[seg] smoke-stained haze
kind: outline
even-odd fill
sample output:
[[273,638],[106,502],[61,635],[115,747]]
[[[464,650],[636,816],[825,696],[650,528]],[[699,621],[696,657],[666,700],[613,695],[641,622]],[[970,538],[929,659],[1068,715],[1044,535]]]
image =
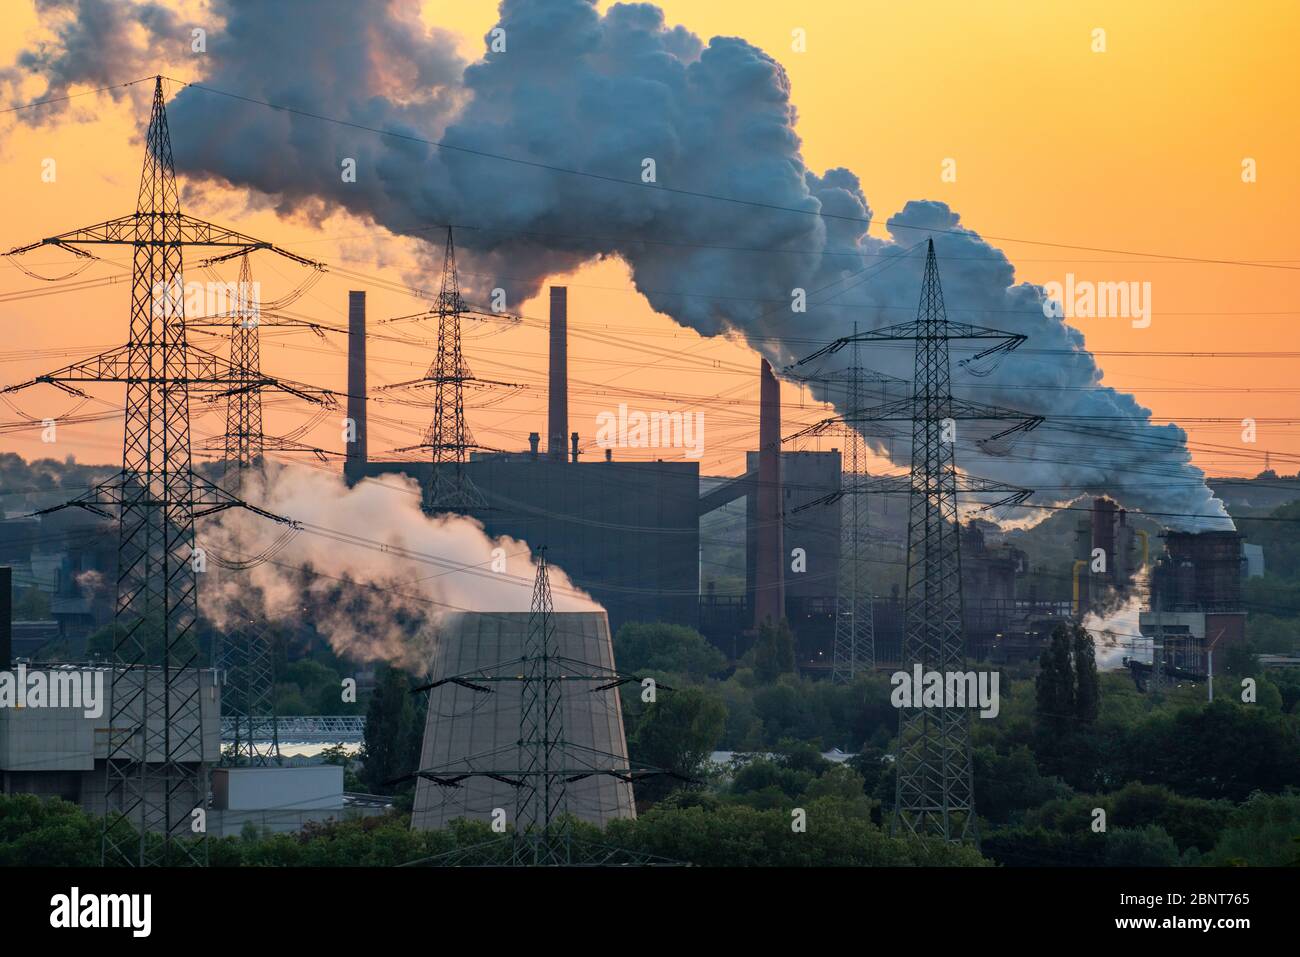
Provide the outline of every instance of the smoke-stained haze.
[[[1089,435],[1047,426],[1021,438],[1009,458],[990,457],[962,442],[958,462],[975,473],[1042,490],[1037,502],[1066,502],[1083,489],[1107,491],[1128,507],[1209,516],[1202,524],[1227,526],[1226,514],[1191,463],[1181,428],[1151,425],[1149,412],[1130,395],[1099,387],[1101,374],[1077,330],[1043,313],[1044,289],[1016,281],[1014,265],[940,201],[911,201],[885,224],[889,239],[867,235],[873,213],[857,177],[850,169],[807,170],[802,159],[787,75],[775,59],[740,38],[718,36],[704,43],[649,4],[616,4],[602,16],[590,0],[504,0],[499,8],[505,48],[468,65],[457,56],[450,36],[419,21],[417,3],[211,0],[205,84],[252,98],[459,147],[465,152],[375,134],[190,88],[179,91],[168,109],[178,169],[194,180],[210,177],[270,196],[285,213],[317,214],[340,206],[400,234],[428,238],[431,225],[460,223],[457,240],[470,262],[467,298],[483,304],[491,287],[503,286],[512,305],[535,294],[547,276],[608,255],[627,261],[635,284],[655,309],[707,335],[737,330],[779,369],[800,356],[785,340],[826,339],[913,318],[923,265],[918,243],[934,238],[950,319],[1026,334],[1029,345],[979,380],[955,371],[954,390],[973,399],[1042,414],[1098,417]],[[135,64],[141,50],[122,51],[127,14],[103,15],[104,0],[44,1],[70,11],[57,36],[79,55],[59,56],[57,42],[17,66],[50,74],[52,91],[99,76],[109,68],[85,61],[114,49]],[[676,194],[639,183],[644,158],[654,159],[658,186],[751,200],[804,214]],[[910,379],[910,349],[866,349],[864,364]],[[160,50],[156,4],[126,5],[146,28],[136,39]],[[600,175],[622,183],[491,159],[484,152]],[[794,287],[808,290],[809,312],[795,315],[788,306]],[[339,165],[346,156],[357,160],[357,182],[342,183]],[[85,37],[95,30],[119,31],[99,52]]]
[[[255,513],[234,509],[202,528],[197,542],[219,560],[268,559],[231,574],[216,560],[210,565],[200,592],[204,614],[220,629],[232,626],[232,616],[246,611],[255,618],[294,624],[306,618],[326,637],[337,652],[358,661],[387,660],[419,672],[428,666],[442,616],[459,612],[529,612],[536,572],[528,544],[505,537],[490,539],[475,520],[454,515],[424,516],[418,482],[403,475],[364,481],[349,489],[340,477],[304,467],[269,464],[241,494],[259,506],[302,523],[304,529],[290,536]],[[561,569],[551,565],[549,576],[555,611],[595,611],[601,607],[573,585]]]

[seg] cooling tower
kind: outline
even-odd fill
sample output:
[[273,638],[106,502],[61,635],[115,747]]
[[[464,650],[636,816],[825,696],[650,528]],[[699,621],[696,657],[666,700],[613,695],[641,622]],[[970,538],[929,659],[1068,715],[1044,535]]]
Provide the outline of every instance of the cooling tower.
[[[492,690],[486,694],[454,683],[436,687],[430,693],[422,750],[421,769],[436,769],[450,778],[471,771],[508,771],[525,765],[518,745],[520,733],[521,682],[505,680],[476,683]],[[433,681],[488,668],[497,676],[519,676],[530,619],[529,613],[472,613],[450,617],[442,630],[431,672]],[[602,681],[562,681],[564,736],[570,747],[564,767],[626,770],[628,758],[618,690],[593,691]],[[494,808],[504,808],[508,824],[516,824],[516,788],[506,781],[478,775],[462,778],[456,786],[446,786],[421,778],[417,784],[412,817],[413,830],[438,829],[457,818],[491,821]],[[553,613],[558,655],[571,660],[563,666],[562,674],[588,673],[572,662],[585,662],[608,671],[615,667],[606,612]],[[592,774],[567,784],[569,814],[601,826],[616,818],[635,817],[631,785],[607,774]],[[510,667],[492,668],[513,661]]]

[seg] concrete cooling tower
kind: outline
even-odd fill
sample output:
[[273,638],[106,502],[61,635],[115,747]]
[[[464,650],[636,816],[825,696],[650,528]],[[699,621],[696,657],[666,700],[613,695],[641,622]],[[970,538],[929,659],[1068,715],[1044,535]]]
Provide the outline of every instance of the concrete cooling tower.
[[[430,690],[420,769],[437,769],[440,777],[453,778],[463,773],[522,768],[524,760],[519,747],[522,683],[513,679],[478,683],[492,689],[489,694],[451,683]],[[503,677],[520,675],[531,615],[524,613],[469,613],[447,619],[430,672],[433,680],[480,671]],[[618,689],[594,691],[601,681],[563,681],[562,713],[567,744],[564,767],[627,769],[628,757]],[[508,782],[479,775],[462,778],[452,787],[421,778],[417,784],[412,817],[413,830],[438,829],[457,818],[491,821],[494,808],[504,808],[508,824],[515,825],[517,789]],[[599,674],[614,669],[613,650],[605,611],[552,613],[557,653],[570,661],[560,666],[563,674]],[[567,784],[569,814],[602,827],[613,819],[635,817],[631,783],[598,772]],[[584,670],[573,662],[584,662],[593,667]],[[510,668],[494,667],[512,661]]]

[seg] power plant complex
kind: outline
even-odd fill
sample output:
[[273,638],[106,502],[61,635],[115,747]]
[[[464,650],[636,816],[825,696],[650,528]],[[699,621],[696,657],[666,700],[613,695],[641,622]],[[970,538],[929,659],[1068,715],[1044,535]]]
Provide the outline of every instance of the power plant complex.
[[[764,359],[753,368],[759,415],[740,475],[702,476],[698,461],[647,457],[591,438],[569,413],[569,290],[549,287],[547,416],[516,449],[475,445],[465,414],[464,390],[474,379],[460,339],[461,297],[449,227],[441,288],[429,317],[438,323],[438,347],[422,384],[434,390],[434,415],[412,461],[372,449],[366,292],[349,291],[347,306],[346,443],[341,474],[350,488],[402,474],[418,482],[426,514],[467,516],[488,534],[529,543],[539,567],[530,611],[464,610],[435,616],[411,827],[431,831],[463,818],[515,825],[519,838],[503,853],[513,863],[577,863],[579,854],[557,831],[568,816],[600,826],[636,815],[635,782],[662,771],[630,760],[621,697],[654,685],[618,669],[613,638],[629,622],[660,622],[698,629],[734,669],[766,629],[789,625],[798,673],[843,684],[869,672],[1034,660],[1058,624],[1082,621],[1102,632],[1117,610],[1141,606],[1133,635],[1109,631],[1130,653],[1122,658],[1143,688],[1212,677],[1215,657],[1246,640],[1242,578],[1261,573],[1262,558],[1236,531],[1171,531],[1131,515],[1105,496],[1093,500],[1066,556],[1043,577],[1023,542],[957,511],[958,494],[995,492],[1018,505],[1033,491],[976,478],[960,468],[943,425],[962,418],[995,421],[1000,439],[1033,431],[1044,418],[953,397],[948,341],[974,340],[997,356],[1013,352],[1027,337],[947,320],[933,241],[928,243],[917,320],[844,337],[821,351],[891,342],[914,349],[916,376],[906,395],[869,406],[859,392],[835,421],[855,444],[869,423],[901,423],[914,439],[909,476],[867,475],[858,446],[814,450],[783,432],[778,372]],[[274,682],[269,644],[251,612],[220,635],[200,620],[197,592],[207,557],[195,543],[195,519],[240,508],[291,529],[296,521],[246,502],[244,478],[271,453],[311,449],[262,435],[260,393],[274,390],[328,410],[340,407],[336,394],[263,374],[248,313],[224,317],[235,342],[229,361],[186,342],[184,309],[134,298],[129,344],[20,385],[110,382],[127,386],[123,469],[60,509],[3,517],[0,670],[22,669],[24,690],[98,679],[105,690],[96,704],[0,708],[0,791],[64,797],[105,818],[104,862],[164,863],[180,852],[203,864],[192,836],[239,834],[248,824],[275,831],[384,811],[383,800],[346,790],[341,766],[286,766],[271,705]],[[146,139],[145,173],[134,214],[27,246],[117,244],[132,248],[136,289],[171,289],[181,277],[181,249],[202,246],[219,262],[266,250],[313,269],[322,267],[271,243],[186,217],[180,209],[159,77]],[[903,834],[972,840],[975,818],[968,716],[947,714],[934,722],[910,708],[900,711],[896,826]],[[228,410],[220,482],[192,466],[189,397],[225,400]],[[549,565],[558,566],[600,609],[557,612],[550,596]],[[112,651],[82,664],[40,664],[41,650],[57,640],[73,659],[111,622]],[[13,620],[11,576],[51,596],[47,620]],[[743,555],[726,590],[704,571],[723,531]],[[657,412],[652,427],[680,435],[683,412]],[[90,580],[117,584],[116,597],[84,588]],[[863,506],[894,497],[893,517]]]

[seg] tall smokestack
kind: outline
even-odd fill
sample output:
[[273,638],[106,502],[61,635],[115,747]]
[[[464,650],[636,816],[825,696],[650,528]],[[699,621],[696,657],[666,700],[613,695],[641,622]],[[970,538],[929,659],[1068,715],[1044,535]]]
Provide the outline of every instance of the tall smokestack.
[[780,387],[767,360],[763,358],[760,369],[760,401],[759,458],[756,495],[757,499],[756,559],[754,605],[756,628],[769,616],[774,623],[784,617],[784,560],[780,450],[781,446]]
[[366,316],[364,291],[349,291],[349,344],[348,353],[347,414],[355,426],[355,437],[346,450],[346,466],[359,466],[367,463],[367,418],[366,395],[367,388],[366,369]]
[[565,462],[568,427],[567,404],[567,287],[551,286],[550,291],[550,314],[549,389],[547,454],[550,459],[560,462]]

